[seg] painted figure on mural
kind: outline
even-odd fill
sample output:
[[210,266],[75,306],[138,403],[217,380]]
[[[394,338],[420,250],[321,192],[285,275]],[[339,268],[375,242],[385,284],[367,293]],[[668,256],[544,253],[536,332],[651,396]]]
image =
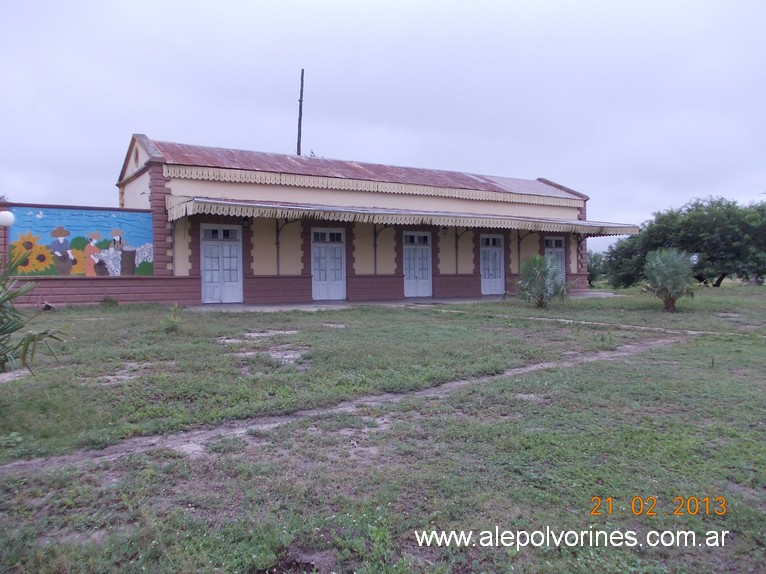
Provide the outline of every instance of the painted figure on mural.
[[111,241],[110,250],[119,251],[123,250],[123,238],[124,233],[121,229],[116,228],[111,231],[112,243]]
[[83,249],[84,254],[85,276],[96,276],[96,264],[100,261],[98,256],[101,250],[96,246],[96,242],[102,239],[101,234],[97,230],[86,236],[89,242]]
[[50,234],[54,238],[49,247],[54,256],[56,270],[58,275],[69,275],[74,261],[74,257],[71,250],[69,242],[67,238],[70,234],[68,230],[61,226],[57,226]]

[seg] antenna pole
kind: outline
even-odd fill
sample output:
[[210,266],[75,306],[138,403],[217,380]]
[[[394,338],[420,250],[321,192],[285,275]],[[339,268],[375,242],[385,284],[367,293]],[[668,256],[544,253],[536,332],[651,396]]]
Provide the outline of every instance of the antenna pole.
[[303,94],[304,84],[304,69],[301,69],[300,95],[299,100],[298,128],[297,141],[297,155],[300,156],[301,154],[301,145],[302,123]]

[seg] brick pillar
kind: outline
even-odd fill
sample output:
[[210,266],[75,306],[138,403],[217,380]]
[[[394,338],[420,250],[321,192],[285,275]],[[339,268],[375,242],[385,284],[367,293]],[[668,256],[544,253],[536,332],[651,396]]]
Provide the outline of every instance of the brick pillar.
[[189,251],[189,259],[190,267],[189,276],[194,277],[201,277],[201,242],[200,237],[201,233],[200,220],[201,216],[197,215],[189,216],[189,237],[188,241]]
[[[0,226],[0,265],[8,255],[9,249],[9,228],[4,226]],[[8,210],[8,206],[0,205],[0,211],[4,211]]]
[[0,225],[0,262],[4,261],[8,254],[9,249],[8,234],[8,228]]
[[305,277],[311,277],[313,272],[311,254],[312,256],[312,249],[311,222],[307,220],[302,220],[301,223],[302,229],[301,233],[302,243],[302,270],[301,275]]
[[161,163],[152,163],[149,167],[149,201],[152,212],[152,219],[154,259],[154,276],[173,276],[172,268],[171,239],[170,235],[171,230],[166,207],[166,196],[170,194],[170,188],[166,186],[169,179],[164,176]]
[[[588,271],[587,244],[587,239],[583,236],[582,240],[580,241],[578,253],[578,273],[583,273],[587,275]],[[578,219],[583,221],[587,220],[586,213],[587,206],[586,202],[583,202],[583,206],[579,208]]]
[[346,265],[346,277],[354,276],[356,275],[355,264],[356,241],[354,224],[349,222],[341,226],[345,229],[345,243]]

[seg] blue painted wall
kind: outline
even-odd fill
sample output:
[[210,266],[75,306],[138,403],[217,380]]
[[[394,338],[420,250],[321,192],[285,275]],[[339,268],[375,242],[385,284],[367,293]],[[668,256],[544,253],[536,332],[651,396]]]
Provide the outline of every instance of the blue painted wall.
[[151,275],[153,262],[152,227],[151,213],[110,209],[87,209],[29,206],[11,206],[7,209],[14,214],[15,222],[9,229],[8,238],[11,254],[29,252],[18,272],[23,275],[121,276],[126,275]]

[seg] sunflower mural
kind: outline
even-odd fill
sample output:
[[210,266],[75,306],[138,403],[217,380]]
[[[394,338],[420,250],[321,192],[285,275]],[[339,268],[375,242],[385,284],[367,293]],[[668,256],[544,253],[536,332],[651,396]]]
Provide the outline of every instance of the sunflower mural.
[[12,205],[9,210],[15,215],[15,221],[8,231],[9,253],[15,256],[24,255],[17,272],[22,275],[78,276],[82,277],[151,275],[153,271],[152,221],[150,212],[143,212],[103,209],[86,209],[49,207],[28,205]]
[[73,256],[71,269],[70,272],[71,275],[85,275],[85,258],[83,250],[73,248],[71,251]]
[[26,254],[19,266],[17,272],[22,275],[31,274],[39,275],[44,274],[55,274],[55,269],[53,255],[48,247],[39,243],[40,235],[35,235],[30,231],[26,233],[20,233],[18,239],[10,244],[11,253],[14,258],[25,252]]

